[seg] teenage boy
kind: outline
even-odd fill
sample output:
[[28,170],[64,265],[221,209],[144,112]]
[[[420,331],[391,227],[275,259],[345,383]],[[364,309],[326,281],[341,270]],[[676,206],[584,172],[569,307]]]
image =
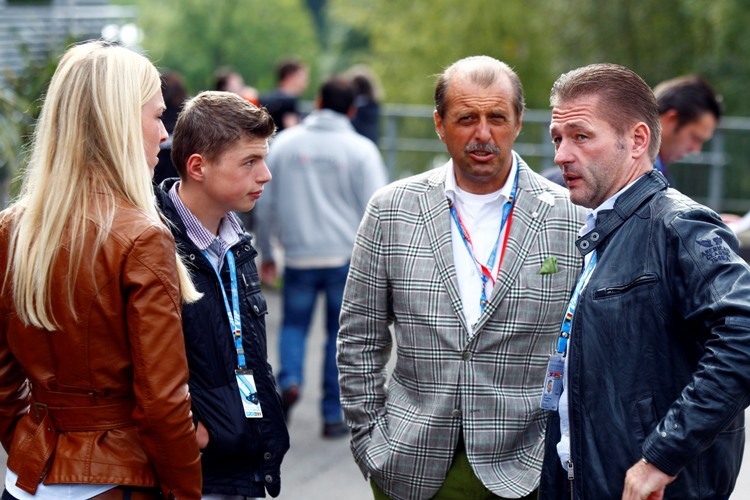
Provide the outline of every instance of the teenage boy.
[[266,303],[261,291],[255,259],[257,253],[233,211],[246,212],[254,207],[271,175],[265,163],[269,139],[275,131],[274,122],[268,113],[232,93],[211,91],[202,93],[186,103],[177,121],[173,135],[172,158],[180,178],[164,180],[156,194],[163,213],[170,221],[178,247],[185,257],[195,285],[204,296],[198,301],[183,307],[183,326],[190,372],[190,388],[198,445],[202,450],[203,498],[229,499],[265,496],[264,489],[275,498],[280,492],[280,463],[289,446],[289,438],[271,368],[267,360],[265,325]]

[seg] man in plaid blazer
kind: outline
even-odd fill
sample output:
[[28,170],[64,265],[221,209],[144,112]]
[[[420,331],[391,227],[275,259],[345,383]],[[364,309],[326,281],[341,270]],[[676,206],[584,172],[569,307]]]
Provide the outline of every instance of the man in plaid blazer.
[[[561,319],[582,264],[573,244],[586,213],[571,204],[566,191],[534,173],[512,149],[521,127],[524,106],[522,88],[518,77],[506,64],[484,55],[456,61],[438,79],[435,95],[435,129],[452,157],[445,166],[389,185],[373,195],[359,230],[346,288],[339,335],[338,360],[343,410],[353,433],[352,448],[355,460],[371,483],[376,499],[471,498],[536,498],[543,451],[544,412],[539,409],[546,365],[560,330]],[[395,339],[396,361],[386,387],[386,367]]]

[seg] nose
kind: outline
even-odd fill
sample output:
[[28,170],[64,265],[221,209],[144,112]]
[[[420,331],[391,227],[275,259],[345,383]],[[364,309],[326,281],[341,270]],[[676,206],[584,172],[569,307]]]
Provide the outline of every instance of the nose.
[[272,176],[270,171],[265,161],[262,162],[258,171],[258,175],[257,182],[262,185],[272,180]]
[[559,167],[563,167],[566,164],[572,162],[572,149],[568,147],[566,142],[560,139],[560,142],[556,144],[556,148],[555,152],[554,161]]
[[703,144],[703,140],[697,139],[692,142],[688,151],[688,153],[694,154],[696,153],[700,153],[702,149]]
[[491,128],[489,123],[487,119],[483,117],[478,121],[475,132],[476,140],[481,143],[486,143],[492,138],[491,132]]
[[160,137],[159,142],[161,143],[165,142],[168,138],[169,136],[163,123],[160,119],[159,121],[160,127]]

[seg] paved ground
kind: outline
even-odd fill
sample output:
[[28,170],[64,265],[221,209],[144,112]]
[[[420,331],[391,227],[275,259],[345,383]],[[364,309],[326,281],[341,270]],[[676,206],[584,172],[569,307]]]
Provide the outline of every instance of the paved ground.
[[[348,439],[324,440],[320,436],[322,426],[319,409],[323,344],[324,338],[321,314],[318,310],[308,346],[308,355],[305,373],[306,380],[305,393],[293,412],[290,426],[291,448],[282,465],[282,492],[278,498],[282,500],[363,500],[372,498],[369,487],[353,462],[349,448]],[[280,306],[279,296],[277,292],[266,290],[266,295],[269,305],[268,328],[270,357],[274,368],[278,366],[276,352]],[[745,465],[741,474],[732,500],[750,500],[750,440],[745,452]],[[0,448],[0,469],[3,480],[5,456]]]

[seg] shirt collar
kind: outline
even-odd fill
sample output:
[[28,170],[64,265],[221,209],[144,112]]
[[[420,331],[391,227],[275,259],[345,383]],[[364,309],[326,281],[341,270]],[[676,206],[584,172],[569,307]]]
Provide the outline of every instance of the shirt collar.
[[219,227],[218,236],[216,236],[203,226],[196,216],[186,207],[180,198],[178,192],[181,181],[176,181],[169,191],[168,194],[185,226],[188,238],[202,251],[206,251],[212,244],[217,244],[221,247],[226,249],[237,243],[240,239],[244,232],[239,222],[234,214],[230,212],[221,219]]
[[631,187],[632,187],[640,177],[639,177],[627,185],[597,207],[588,215],[586,223],[579,233],[581,235],[586,234],[594,228],[598,214],[604,210],[612,210],[618,198]]
[[[516,154],[513,152],[511,167],[510,171],[505,183],[501,189],[495,193],[498,198],[502,195],[506,201],[510,197],[518,168],[518,160]],[[458,189],[455,176],[455,165],[451,159],[445,181],[445,194],[452,202],[456,202],[456,194]]]

